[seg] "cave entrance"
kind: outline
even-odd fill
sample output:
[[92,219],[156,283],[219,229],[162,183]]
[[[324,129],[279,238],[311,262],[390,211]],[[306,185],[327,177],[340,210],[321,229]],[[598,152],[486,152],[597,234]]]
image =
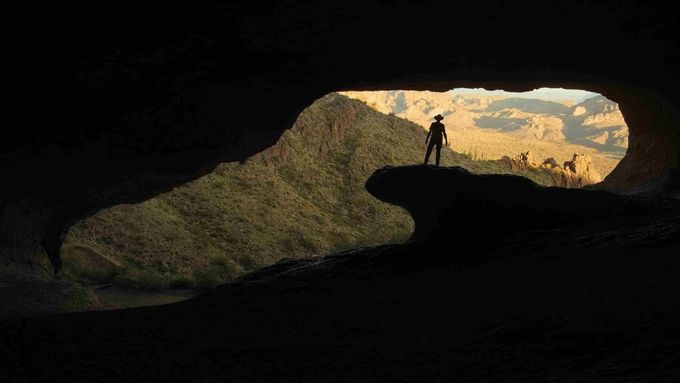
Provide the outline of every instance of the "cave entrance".
[[[422,163],[426,130],[435,114],[443,115],[452,147],[442,149],[442,166],[462,166],[476,173],[510,173],[522,175],[545,185],[579,187],[598,180],[574,181],[579,166],[590,166],[603,177],[614,168],[627,149],[628,130],[616,103],[592,92],[545,89],[524,93],[497,92],[478,89],[458,89],[447,92],[385,91],[332,93],[320,98],[300,114],[291,129],[287,130],[274,146],[244,161],[221,164],[210,174],[141,203],[111,207],[74,224],[61,247],[62,269],[59,277],[97,288],[104,303],[117,307],[163,303],[184,298],[201,289],[207,289],[284,258],[325,255],[355,247],[405,241],[413,231],[413,220],[403,209],[380,202],[365,191],[364,182],[378,167]],[[574,154],[587,155],[588,160],[570,169],[562,163],[572,161]],[[574,172],[573,184],[560,185],[554,180]]]

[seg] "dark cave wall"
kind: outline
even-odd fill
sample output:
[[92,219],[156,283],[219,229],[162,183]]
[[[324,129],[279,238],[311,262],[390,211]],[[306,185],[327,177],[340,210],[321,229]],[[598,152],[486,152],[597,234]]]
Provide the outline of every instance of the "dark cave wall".
[[409,2],[367,4],[363,2],[281,2],[265,7],[237,2],[228,3],[175,1],[139,4],[111,3],[61,5],[37,9],[13,9],[15,29],[23,31],[12,43],[14,72],[8,86],[13,96],[9,109],[18,122],[9,128],[0,144],[0,170],[4,183],[0,196],[0,247],[4,279],[16,268],[47,276],[50,268],[44,261],[46,252],[56,268],[61,237],[71,222],[118,203],[141,201],[211,171],[219,162],[240,160],[271,146],[307,105],[328,92],[346,89],[399,89],[445,90],[458,86],[527,90],[542,86],[559,86],[595,90],[620,103],[631,133],[628,155],[601,185],[605,189],[625,192],[678,193],[678,130],[680,99],[678,70],[677,11],[661,2],[647,2],[642,6],[632,2],[472,2],[468,4]]

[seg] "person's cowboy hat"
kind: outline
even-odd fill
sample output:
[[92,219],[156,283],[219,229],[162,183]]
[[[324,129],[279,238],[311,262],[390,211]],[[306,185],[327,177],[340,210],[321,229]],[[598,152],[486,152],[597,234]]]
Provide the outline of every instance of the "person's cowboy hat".
[[439,120],[441,120],[445,118],[440,114],[436,114],[438,115],[434,116],[434,119]]

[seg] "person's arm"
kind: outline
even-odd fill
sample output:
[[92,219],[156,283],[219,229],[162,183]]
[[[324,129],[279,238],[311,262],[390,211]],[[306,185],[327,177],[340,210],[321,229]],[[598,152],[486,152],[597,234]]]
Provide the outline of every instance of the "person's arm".
[[425,143],[427,143],[432,133],[432,125],[429,130],[426,138]]
[[443,134],[446,144],[447,147],[448,145],[448,139],[446,133],[445,127],[442,123],[442,130]]

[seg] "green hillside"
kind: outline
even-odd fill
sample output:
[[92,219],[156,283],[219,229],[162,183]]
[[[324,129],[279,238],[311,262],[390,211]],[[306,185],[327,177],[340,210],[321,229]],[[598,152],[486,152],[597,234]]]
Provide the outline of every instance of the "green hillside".
[[[61,277],[87,284],[113,282],[124,287],[152,288],[181,287],[208,287],[284,258],[327,254],[344,249],[379,243],[404,241],[411,234],[413,222],[405,211],[378,201],[365,191],[364,182],[372,172],[383,166],[421,163],[425,148],[425,133],[420,126],[397,117],[384,115],[357,101],[338,94],[330,94],[318,100],[302,113],[292,128],[286,132],[275,146],[241,163],[222,164],[212,173],[140,204],[118,206],[104,210],[72,226],[62,249],[63,267]],[[442,166],[460,165],[478,173],[509,173],[498,164],[487,161],[473,161],[466,155],[455,153],[445,148],[442,152]],[[540,183],[550,184],[549,175],[541,170],[527,175]]]

